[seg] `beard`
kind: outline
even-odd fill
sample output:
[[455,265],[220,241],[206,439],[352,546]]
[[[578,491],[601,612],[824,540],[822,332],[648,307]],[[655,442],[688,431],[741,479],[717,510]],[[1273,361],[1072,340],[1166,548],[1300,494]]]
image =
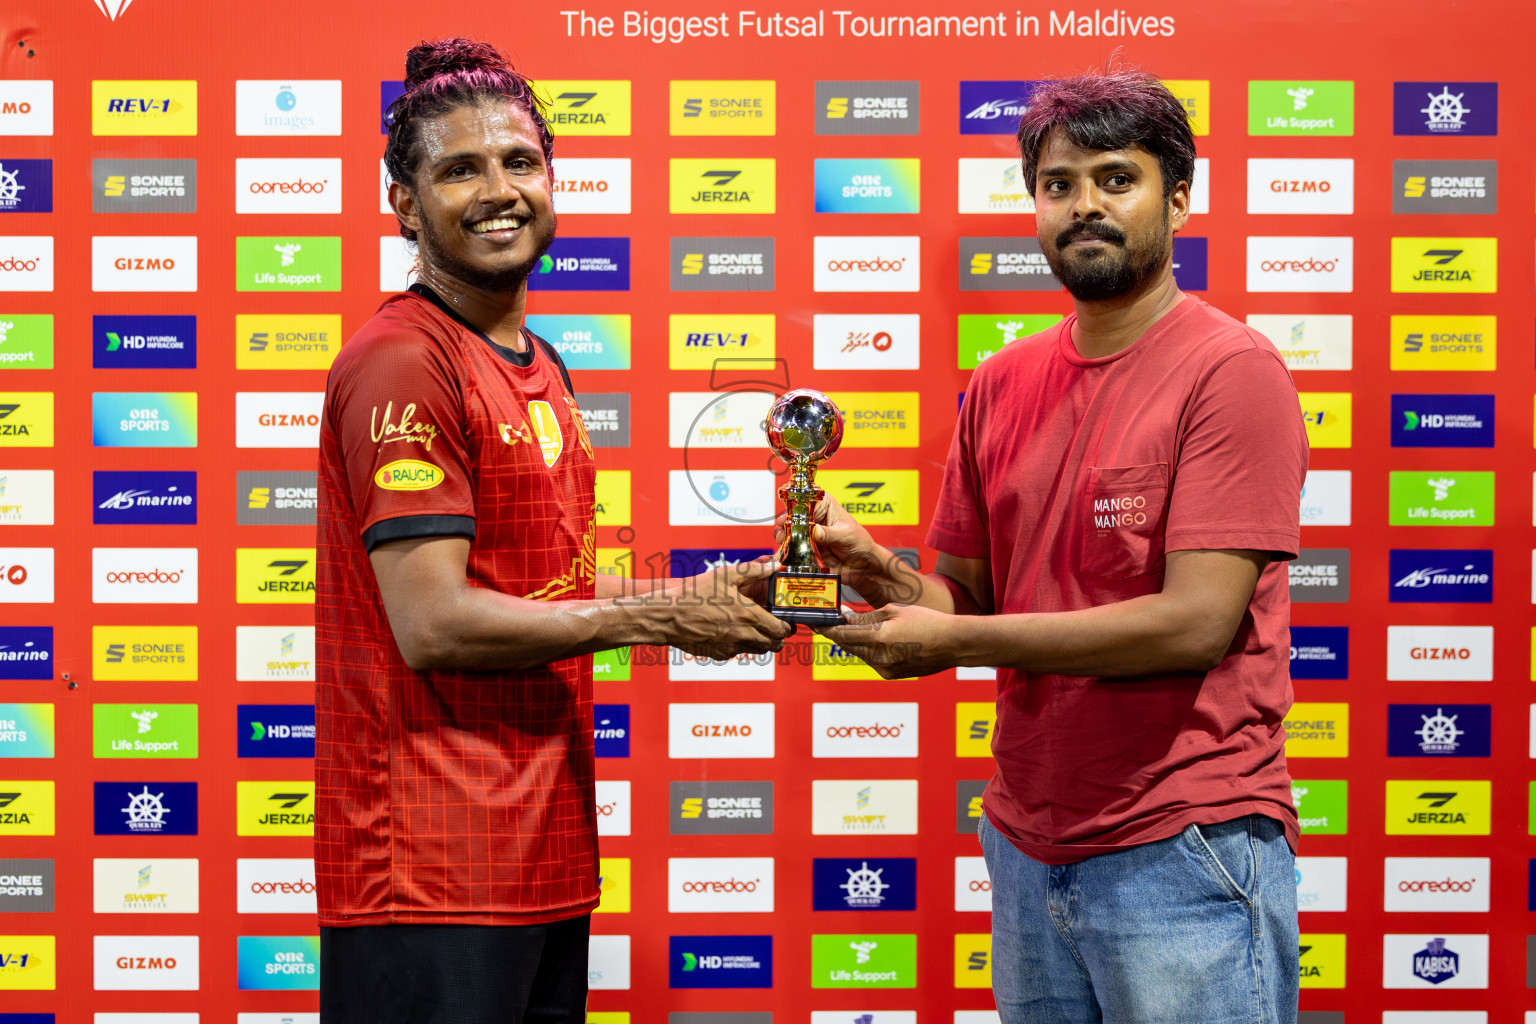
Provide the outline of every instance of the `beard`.
[[552,212],[545,223],[537,219],[529,219],[523,230],[530,232],[535,243],[533,254],[529,259],[512,264],[489,268],[464,260],[451,250],[435,232],[430,219],[422,218],[418,246],[423,263],[469,285],[490,292],[512,292],[520,288],[552,245],[556,234],[557,220]]
[[[1152,230],[1130,243],[1122,231],[1100,222],[1080,222],[1058,234],[1051,245],[1041,247],[1053,273],[1073,298],[1080,301],[1103,301],[1120,297],[1137,289],[1153,276],[1171,258],[1172,238],[1169,228],[1169,217],[1165,208],[1160,231]],[[1067,245],[1080,238],[1102,239],[1109,244],[1099,249],[1069,252]]]

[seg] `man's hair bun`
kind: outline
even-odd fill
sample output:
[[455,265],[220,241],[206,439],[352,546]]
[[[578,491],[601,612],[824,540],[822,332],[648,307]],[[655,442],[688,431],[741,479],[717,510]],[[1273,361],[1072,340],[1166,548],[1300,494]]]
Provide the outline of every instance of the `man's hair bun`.
[[508,61],[495,47],[487,43],[460,37],[429,42],[424,41],[410,49],[406,56],[406,70],[405,85],[407,90],[416,88],[436,77],[457,72],[476,71],[506,71],[510,69]]

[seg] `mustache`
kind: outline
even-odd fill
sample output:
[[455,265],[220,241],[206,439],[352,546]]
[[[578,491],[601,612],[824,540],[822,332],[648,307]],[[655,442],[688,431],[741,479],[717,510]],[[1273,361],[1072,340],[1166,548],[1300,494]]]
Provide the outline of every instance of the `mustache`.
[[1080,222],[1060,232],[1055,239],[1055,244],[1059,250],[1079,238],[1096,239],[1123,245],[1126,240],[1124,233],[1108,225],[1097,222]]

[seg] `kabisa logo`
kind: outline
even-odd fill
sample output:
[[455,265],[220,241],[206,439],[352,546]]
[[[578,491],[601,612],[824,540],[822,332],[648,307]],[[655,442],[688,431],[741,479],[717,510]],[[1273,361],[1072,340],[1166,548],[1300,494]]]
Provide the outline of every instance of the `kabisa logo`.
[[52,678],[53,640],[53,627],[6,626],[0,625],[0,680],[32,680]]
[[631,83],[626,80],[542,80],[535,83],[539,94],[551,98],[544,117],[555,136],[627,136],[631,134]]
[[630,756],[630,706],[626,704],[596,704],[593,709],[594,717],[594,735],[595,757],[626,758]]
[[118,81],[96,80],[91,82],[92,98],[92,136],[196,136],[198,129],[198,83],[194,81]]
[[1491,549],[1391,549],[1389,555],[1390,601],[1394,603],[1491,603],[1493,599],[1493,555]]
[[628,291],[630,286],[630,239],[626,238],[557,238],[540,261],[537,270],[527,278],[529,290],[572,291]]
[[198,831],[197,783],[188,782],[135,782],[94,782],[94,805],[95,835],[196,835]]
[[1388,708],[1388,757],[1489,757],[1491,745],[1491,705],[1414,705],[1391,704]]
[[1423,950],[1413,955],[1412,970],[1414,976],[1435,985],[1453,979],[1460,974],[1460,956],[1446,947],[1444,938],[1431,938]]
[[236,97],[235,132],[237,136],[335,136],[341,134],[341,80],[236,80]]
[[708,81],[674,80],[670,82],[670,134],[674,136],[773,136],[776,131],[776,90],[774,80],[748,81]]
[[813,863],[813,910],[852,910],[867,911],[916,909],[916,858],[814,858]]
[[197,523],[197,473],[189,471],[94,471],[92,487],[93,522],[97,524],[148,524],[193,525]]
[[1392,398],[1392,447],[1453,448],[1492,448],[1494,444],[1494,423],[1495,399],[1494,395],[1394,394]]
[[197,365],[197,317],[192,315],[143,315],[139,316],[97,315],[92,317],[92,366],[98,369],[195,369]]
[[670,286],[672,291],[772,291],[775,287],[775,243],[773,238],[675,237],[670,240]]
[[1498,239],[1491,237],[1392,237],[1391,242],[1391,290],[1396,293],[1491,293],[1497,291],[1497,257]]
[[1472,136],[1496,136],[1498,128],[1498,82],[1395,82],[1393,89],[1393,135]]
[[1291,626],[1290,671],[1293,679],[1311,679],[1344,680],[1349,678],[1349,627],[1311,626]]
[[670,833],[674,835],[732,834],[768,835],[773,833],[773,782],[753,782],[707,781],[703,782],[673,782],[669,784],[671,812]]
[[959,242],[959,288],[963,291],[1013,291],[1017,290],[1056,291],[1061,285],[1053,275],[1037,239],[1014,237],[960,237]]
[[817,81],[815,87],[816,135],[917,135],[920,131],[920,83],[916,81]]
[[670,160],[669,212],[676,214],[699,213],[728,214],[773,214],[776,208],[776,161],[772,158],[714,158],[710,159],[674,158]]
[[986,134],[1014,135],[1017,131],[1019,120],[1027,109],[1027,99],[1039,83],[1034,81],[961,81],[960,86],[959,106],[960,132],[965,135]]
[[195,213],[197,209],[197,161],[193,159],[96,159],[92,161],[92,213]]
[[766,935],[749,936],[712,935],[708,936],[669,936],[669,987],[674,989],[691,988],[770,988],[773,982],[773,937]]
[[237,706],[237,748],[239,757],[287,757],[310,758],[314,756],[316,733],[314,705],[310,704],[282,705],[242,705]]
[[0,213],[19,212],[52,212],[52,161],[45,159],[8,159],[0,159]]

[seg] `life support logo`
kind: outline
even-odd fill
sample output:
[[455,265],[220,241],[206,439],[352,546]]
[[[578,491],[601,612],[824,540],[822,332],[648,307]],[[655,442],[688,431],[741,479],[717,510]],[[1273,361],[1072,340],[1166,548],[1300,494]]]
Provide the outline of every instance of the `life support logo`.
[[375,485],[383,489],[397,491],[419,491],[428,490],[441,484],[446,477],[444,471],[435,465],[418,460],[398,460],[387,464],[375,472],[374,479]]

